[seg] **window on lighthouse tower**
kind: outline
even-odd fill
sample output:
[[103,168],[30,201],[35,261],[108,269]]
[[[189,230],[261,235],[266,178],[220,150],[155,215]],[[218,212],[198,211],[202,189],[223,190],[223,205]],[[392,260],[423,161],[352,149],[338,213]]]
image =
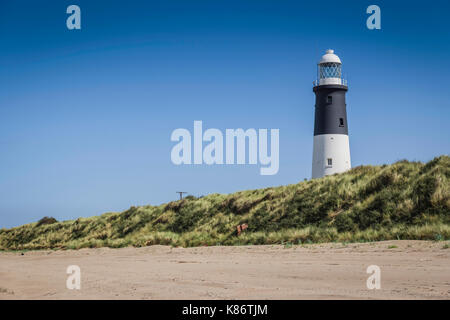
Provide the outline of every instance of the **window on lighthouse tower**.
[[339,118],[339,125],[340,127],[344,127],[344,119],[343,118]]
[[328,166],[332,166],[332,158],[328,158],[327,160],[327,164]]

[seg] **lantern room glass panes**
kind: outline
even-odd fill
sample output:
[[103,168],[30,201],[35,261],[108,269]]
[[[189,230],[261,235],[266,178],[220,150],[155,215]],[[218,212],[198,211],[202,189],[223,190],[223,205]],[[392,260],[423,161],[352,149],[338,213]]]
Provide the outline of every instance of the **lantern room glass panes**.
[[319,65],[319,75],[320,79],[331,78],[341,78],[341,64],[337,63],[323,63]]

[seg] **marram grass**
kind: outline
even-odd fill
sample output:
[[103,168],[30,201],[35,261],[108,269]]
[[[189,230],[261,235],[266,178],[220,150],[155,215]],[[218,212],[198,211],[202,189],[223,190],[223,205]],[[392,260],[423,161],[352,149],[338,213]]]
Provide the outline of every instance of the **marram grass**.
[[[345,173],[285,186],[238,192],[230,195],[214,194],[199,198],[190,197],[158,206],[133,207],[121,213],[107,213],[100,216],[60,222],[33,223],[10,229],[0,229],[0,250],[73,249],[95,247],[106,247],[146,246],[158,244],[177,246],[285,244],[296,244],[326,242],[360,242],[399,239],[450,240],[450,193],[449,189],[450,161],[449,156],[441,156],[427,163],[401,161],[390,165],[357,167]],[[236,225],[248,223],[248,229],[238,236],[236,232]]]

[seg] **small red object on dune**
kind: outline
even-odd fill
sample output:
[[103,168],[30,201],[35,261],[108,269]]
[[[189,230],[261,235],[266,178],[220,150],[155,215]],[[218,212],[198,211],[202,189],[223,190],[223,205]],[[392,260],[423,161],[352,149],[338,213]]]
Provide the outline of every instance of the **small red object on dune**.
[[242,225],[238,225],[237,228],[237,233],[238,237],[240,235],[242,231],[246,230],[248,228],[248,224],[240,224]]

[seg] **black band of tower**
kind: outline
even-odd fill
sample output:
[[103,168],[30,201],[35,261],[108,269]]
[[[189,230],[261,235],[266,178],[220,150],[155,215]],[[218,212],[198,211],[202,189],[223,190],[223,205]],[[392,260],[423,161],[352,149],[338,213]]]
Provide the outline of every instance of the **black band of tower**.
[[347,86],[341,85],[319,85],[312,88],[316,96],[315,117],[314,135],[331,134],[343,134],[348,135],[348,131],[346,107],[345,95],[348,89]]

